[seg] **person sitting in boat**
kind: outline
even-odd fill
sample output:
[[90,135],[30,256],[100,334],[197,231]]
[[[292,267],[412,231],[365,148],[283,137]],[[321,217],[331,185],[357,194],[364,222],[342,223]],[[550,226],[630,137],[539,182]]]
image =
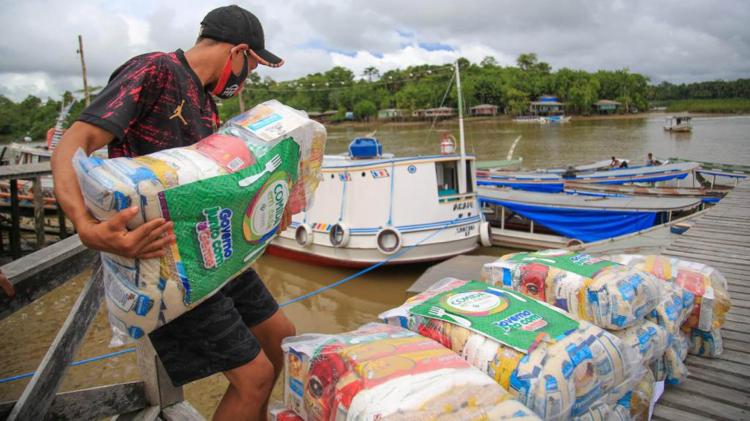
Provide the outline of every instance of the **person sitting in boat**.
[[661,165],[661,162],[653,158],[653,154],[649,152],[647,158],[646,162],[646,166],[650,166]]
[[612,156],[612,160],[610,163],[610,168],[628,168],[628,164],[627,161],[623,160],[622,161],[618,160],[615,156]]
[[561,174],[562,178],[567,179],[572,179],[576,178],[576,171],[574,167],[572,166],[568,166],[566,170]]

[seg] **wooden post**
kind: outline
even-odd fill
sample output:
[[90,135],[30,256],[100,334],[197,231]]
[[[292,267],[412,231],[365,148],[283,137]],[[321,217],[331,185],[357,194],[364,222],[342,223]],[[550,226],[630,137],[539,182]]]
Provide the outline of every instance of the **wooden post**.
[[89,91],[88,88],[87,83],[86,68],[83,49],[82,36],[78,34],[79,48],[77,52],[80,54],[81,67],[82,67],[83,86],[85,102],[85,106],[88,107],[90,103]]
[[144,390],[146,399],[150,405],[158,406],[162,408],[175,404],[184,400],[182,388],[173,386],[172,382],[147,336],[137,342],[136,346],[137,364],[142,376],[144,383]]
[[11,257],[15,259],[19,258],[21,254],[20,245],[20,231],[19,220],[20,218],[19,211],[18,188],[17,179],[11,179],[10,182],[11,204],[11,220],[10,241]]
[[42,184],[41,181],[41,176],[37,176],[34,178],[33,191],[34,217],[35,222],[36,244],[36,248],[41,250],[45,245],[44,208]]
[[61,240],[67,238],[68,236],[66,225],[66,217],[64,212],[58,203],[57,208],[57,214],[59,230],[59,239]]

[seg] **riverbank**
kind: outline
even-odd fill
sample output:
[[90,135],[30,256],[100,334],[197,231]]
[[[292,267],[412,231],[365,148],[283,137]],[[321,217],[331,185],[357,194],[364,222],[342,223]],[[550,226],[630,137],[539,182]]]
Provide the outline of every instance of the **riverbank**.
[[[368,122],[354,121],[349,121],[333,123],[325,123],[326,127],[338,129],[358,129],[364,131],[371,131],[383,128],[410,128],[429,127],[433,124],[432,120],[405,121],[388,121],[372,120]],[[571,122],[582,121],[608,121],[654,119],[662,119],[670,116],[679,111],[654,111],[649,112],[622,114],[596,115],[575,115],[571,116]],[[513,123],[513,117],[506,115],[502,115],[494,117],[465,117],[466,123]],[[689,112],[690,116],[695,117],[712,117],[733,116],[738,115],[738,113],[728,112]],[[448,119],[440,119],[434,123],[436,128],[450,126],[458,125],[458,118],[450,118]],[[750,115],[750,107],[747,112],[739,113],[741,115]]]

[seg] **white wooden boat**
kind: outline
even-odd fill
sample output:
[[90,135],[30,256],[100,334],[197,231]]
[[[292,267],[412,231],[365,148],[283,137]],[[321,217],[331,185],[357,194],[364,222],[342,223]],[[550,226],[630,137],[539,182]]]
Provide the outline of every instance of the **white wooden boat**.
[[[439,260],[474,250],[482,243],[489,246],[489,224],[484,221],[477,199],[474,157],[464,154],[463,129],[463,117],[459,114],[461,153],[419,157],[396,157],[384,155],[377,144],[372,144],[370,156],[363,157],[350,145],[351,154],[344,156],[325,156],[322,172],[323,178],[316,192],[313,206],[302,213],[294,216],[292,224],[274,240],[269,249],[269,253],[316,263],[352,267],[362,267],[386,261],[390,264]],[[460,77],[456,68],[457,86],[460,92]]]
[[672,132],[688,132],[692,131],[692,117],[684,116],[673,116],[666,119],[664,127],[664,130]]

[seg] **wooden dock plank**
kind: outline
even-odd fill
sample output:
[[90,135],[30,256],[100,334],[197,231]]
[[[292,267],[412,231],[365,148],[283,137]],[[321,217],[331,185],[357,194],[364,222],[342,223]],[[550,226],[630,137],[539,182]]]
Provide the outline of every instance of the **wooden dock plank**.
[[745,181],[733,190],[714,207],[695,221],[694,225],[666,248],[664,254],[713,266],[726,277],[732,305],[722,330],[724,341],[724,351],[716,358],[703,358],[690,355],[686,362],[690,372],[687,380],[680,386],[667,388],[662,398],[655,408],[654,419],[679,420],[715,419],[722,420],[750,419],[750,392],[747,386],[750,382],[750,181]]

